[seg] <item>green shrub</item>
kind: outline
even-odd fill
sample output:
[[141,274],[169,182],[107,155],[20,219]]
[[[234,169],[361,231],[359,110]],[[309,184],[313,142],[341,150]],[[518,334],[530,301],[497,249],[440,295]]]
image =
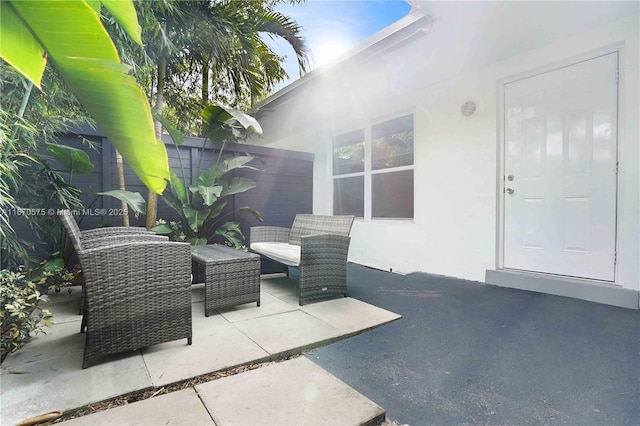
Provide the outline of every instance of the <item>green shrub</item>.
[[26,342],[32,332],[43,332],[42,327],[50,327],[52,323],[52,316],[49,310],[40,308],[37,304],[47,301],[47,296],[39,291],[37,287],[46,285],[47,277],[43,277],[37,282],[27,279],[23,269],[16,272],[4,269],[0,273],[0,296],[1,348],[2,359],[10,352],[17,350]]

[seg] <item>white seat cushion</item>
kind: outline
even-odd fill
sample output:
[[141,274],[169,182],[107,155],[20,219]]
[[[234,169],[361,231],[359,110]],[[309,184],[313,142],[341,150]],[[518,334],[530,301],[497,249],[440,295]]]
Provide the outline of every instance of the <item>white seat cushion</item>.
[[296,245],[286,243],[274,242],[260,242],[256,243],[251,243],[250,248],[255,252],[266,256],[276,261],[289,266],[299,266],[300,262],[300,255],[301,247]]

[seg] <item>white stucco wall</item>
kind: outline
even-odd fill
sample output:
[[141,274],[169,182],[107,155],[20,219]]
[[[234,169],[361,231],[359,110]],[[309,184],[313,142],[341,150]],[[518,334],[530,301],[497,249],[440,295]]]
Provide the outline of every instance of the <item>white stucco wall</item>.
[[[415,113],[415,217],[413,221],[377,220],[369,221],[357,220],[353,227],[349,259],[354,262],[385,270],[404,272],[420,271],[482,281],[486,270],[499,267],[500,257],[497,245],[499,202],[497,187],[500,164],[498,152],[501,143],[498,129],[500,109],[499,96],[501,80],[554,65],[565,65],[578,58],[615,48],[621,51],[621,88],[619,122],[619,172],[618,259],[616,285],[635,290],[640,290],[640,239],[639,186],[640,182],[639,117],[639,14],[635,14],[532,48],[526,45],[520,53],[508,57],[498,54],[500,61],[488,63],[474,53],[474,46],[462,45],[463,35],[453,41],[451,32],[437,21],[426,35],[412,42],[388,51],[357,66],[338,68],[308,81],[289,96],[274,104],[274,110],[260,119],[266,134],[258,143],[281,148],[312,152],[317,156],[314,166],[314,214],[332,214],[331,136],[366,124],[410,111]],[[467,119],[460,115],[460,106],[467,100],[474,100],[479,108],[474,117]]]

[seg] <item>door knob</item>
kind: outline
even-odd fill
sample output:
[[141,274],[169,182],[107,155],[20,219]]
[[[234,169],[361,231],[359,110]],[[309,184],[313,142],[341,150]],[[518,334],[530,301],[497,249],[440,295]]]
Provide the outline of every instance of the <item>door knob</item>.
[[506,188],[506,193],[512,195],[514,193],[514,189],[512,188]]

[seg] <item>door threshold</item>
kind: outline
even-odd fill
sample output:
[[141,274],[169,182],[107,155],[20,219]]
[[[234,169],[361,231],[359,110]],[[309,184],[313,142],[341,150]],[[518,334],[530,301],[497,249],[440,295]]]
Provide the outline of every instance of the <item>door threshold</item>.
[[584,279],[522,271],[499,269],[497,270],[486,270],[485,280],[487,284],[562,296],[638,310],[640,306],[640,292],[632,289],[626,289],[609,282]]

